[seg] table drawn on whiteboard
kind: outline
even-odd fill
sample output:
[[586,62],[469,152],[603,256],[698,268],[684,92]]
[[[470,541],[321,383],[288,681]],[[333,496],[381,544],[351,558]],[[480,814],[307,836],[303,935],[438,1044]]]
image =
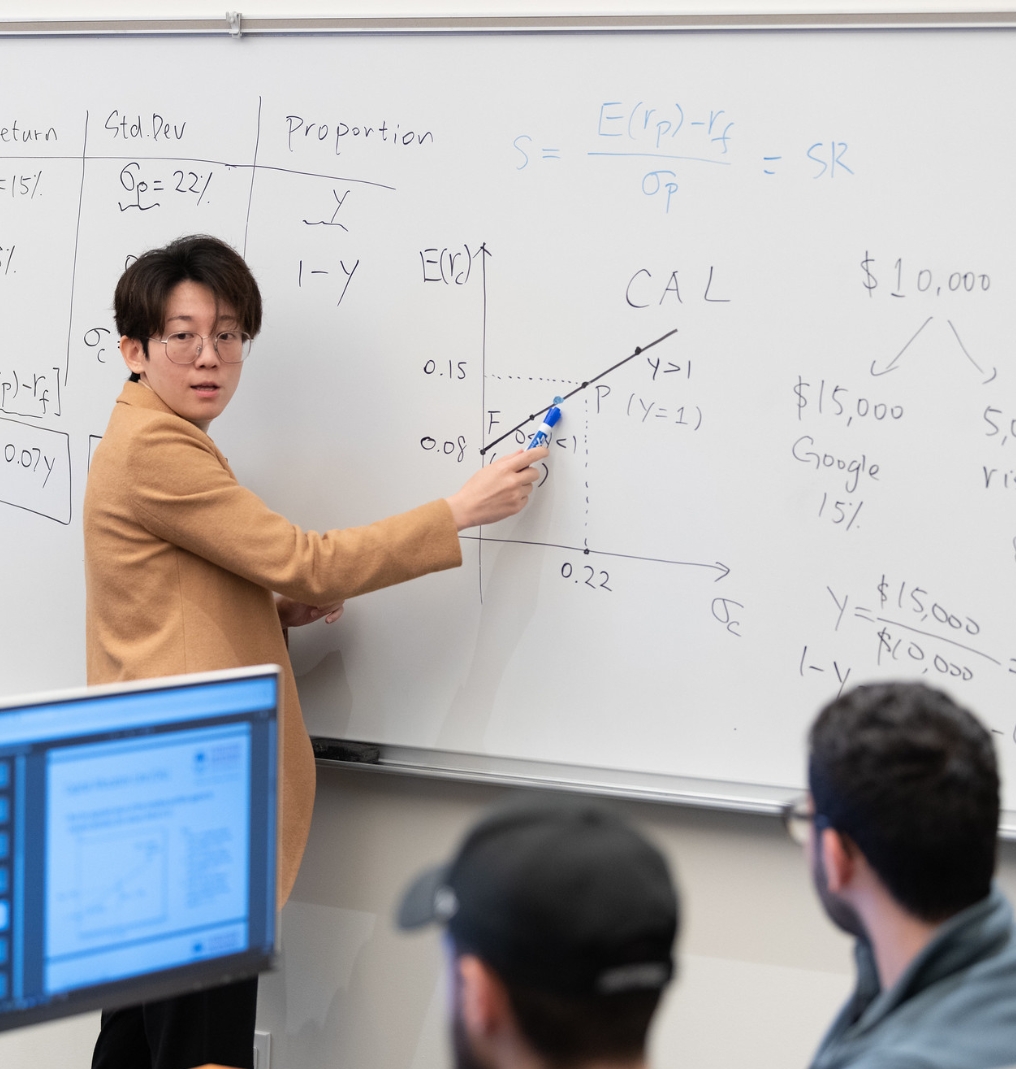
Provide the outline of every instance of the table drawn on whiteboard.
[[[335,219],[353,185],[393,192],[395,187],[369,178],[321,173],[227,158],[213,159],[138,153],[130,157],[88,150],[89,125],[95,121],[87,108],[84,112],[81,155],[71,156],[58,151],[44,157],[52,165],[73,161],[81,163],[81,184],[77,199],[80,214],[87,164],[123,161],[117,174],[115,204],[120,213],[146,213],[169,206],[168,198],[182,197],[196,209],[213,205],[213,178],[217,183],[261,169],[306,178],[322,178],[332,184],[333,207],[331,218],[321,222],[348,230]],[[62,471],[67,436],[49,430],[61,443],[54,452],[39,444],[14,420],[1,421],[11,429],[0,448],[0,500],[65,524],[71,519],[71,473]],[[0,414],[26,419],[60,418],[64,413],[61,389],[69,379],[72,343],[68,333],[67,360],[63,367],[25,369],[0,365]],[[100,125],[117,142],[185,142],[189,120],[168,119],[156,111],[150,117],[114,108]],[[32,173],[0,174],[0,197],[31,201],[41,198],[42,166]],[[330,294],[340,305],[360,261],[336,260],[307,267],[307,278],[335,274],[339,281]],[[95,363],[107,364],[113,330],[98,323],[84,330],[79,340]],[[60,125],[27,129],[16,122],[0,129],[0,141],[60,142]],[[0,244],[0,281],[17,275],[18,243]],[[304,263],[300,260],[296,268],[298,288],[303,285]],[[70,320],[74,319],[74,286],[72,280]],[[88,464],[97,435],[89,436]],[[236,190],[223,188],[223,195],[236,196]],[[347,185],[341,197],[335,183]],[[198,222],[189,229],[208,229]],[[61,470],[60,478],[52,479],[55,470]]]

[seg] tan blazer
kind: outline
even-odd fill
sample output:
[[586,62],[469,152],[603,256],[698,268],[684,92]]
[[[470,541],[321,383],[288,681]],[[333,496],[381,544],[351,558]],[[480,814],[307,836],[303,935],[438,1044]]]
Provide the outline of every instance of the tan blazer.
[[443,499],[366,527],[307,533],[268,508],[256,495],[239,485],[224,457],[206,433],[173,412],[146,385],[128,382],[116,402],[106,433],[93,456],[84,501],[87,679],[93,684],[273,662],[284,667],[280,852],[279,857],[280,906],[291,892],[309,831],[315,790],[314,760],[272,591],[309,604],[324,605],[462,563],[460,547],[450,509]]

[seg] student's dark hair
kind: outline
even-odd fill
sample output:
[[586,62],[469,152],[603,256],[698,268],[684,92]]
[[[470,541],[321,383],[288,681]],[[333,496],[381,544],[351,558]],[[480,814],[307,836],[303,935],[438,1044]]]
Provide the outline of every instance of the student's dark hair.
[[816,815],[855,843],[899,905],[922,921],[939,922],[987,896],[995,867],[999,801],[999,779],[992,737],[974,716],[942,692],[917,683],[892,683],[857,687],[830,703],[821,711],[810,732],[809,782]]
[[[592,1061],[633,1061],[644,1058],[648,1030],[662,994],[661,988],[626,991],[609,994],[575,995],[539,990],[508,981],[499,975],[506,991],[520,1031],[534,1051],[553,1069],[572,1069]],[[455,956],[474,952],[452,941]]]
[[567,996],[506,984],[507,994],[520,1029],[530,1045],[548,1064],[559,1069],[569,1069],[593,1061],[630,1062],[644,1058],[648,1030],[661,996],[660,990],[640,990],[584,997]]
[[142,342],[147,356],[147,339],[160,333],[164,325],[166,303],[173,288],[185,280],[199,283],[211,290],[217,301],[232,308],[241,330],[254,337],[260,331],[262,316],[262,299],[256,282],[244,259],[228,244],[210,235],[192,235],[177,239],[164,247],[145,252],[125,270],[117,284],[114,299],[115,322],[119,334]]

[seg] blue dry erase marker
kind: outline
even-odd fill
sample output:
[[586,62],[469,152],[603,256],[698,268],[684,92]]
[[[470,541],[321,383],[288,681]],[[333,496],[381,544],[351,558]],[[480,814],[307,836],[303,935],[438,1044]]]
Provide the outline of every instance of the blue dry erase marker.
[[532,437],[528,445],[527,450],[548,444],[551,437],[552,430],[561,417],[561,409],[555,405],[547,411],[539,428]]

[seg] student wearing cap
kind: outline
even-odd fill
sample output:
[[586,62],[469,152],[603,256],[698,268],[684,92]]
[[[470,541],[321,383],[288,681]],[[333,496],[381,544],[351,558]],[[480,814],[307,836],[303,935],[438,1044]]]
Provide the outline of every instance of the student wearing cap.
[[434,922],[445,926],[453,973],[451,1016],[456,1069],[540,1069],[555,1066],[639,1069],[644,1064],[647,1032],[661,995],[674,973],[673,949],[679,919],[677,895],[662,854],[621,820],[596,806],[581,804],[529,803],[495,811],[470,831],[451,861],[422,873],[406,891],[398,913],[399,927],[409,930]]

